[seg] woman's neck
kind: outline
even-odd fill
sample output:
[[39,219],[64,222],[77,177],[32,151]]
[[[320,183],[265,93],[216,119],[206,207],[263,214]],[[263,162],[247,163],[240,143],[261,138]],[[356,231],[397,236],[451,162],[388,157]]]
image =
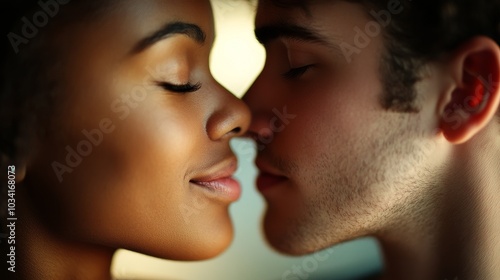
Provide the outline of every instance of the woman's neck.
[[114,249],[66,240],[49,231],[35,216],[32,210],[28,207],[22,207],[18,209],[18,225],[16,245],[18,257],[17,265],[19,279],[111,279],[110,268],[113,255],[115,251]]

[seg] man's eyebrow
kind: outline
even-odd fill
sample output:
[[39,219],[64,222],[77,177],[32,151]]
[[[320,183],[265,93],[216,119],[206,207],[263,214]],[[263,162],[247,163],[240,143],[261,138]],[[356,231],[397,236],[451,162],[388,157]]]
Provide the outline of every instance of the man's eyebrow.
[[180,34],[185,35],[192,39],[201,45],[206,41],[206,35],[201,28],[197,25],[189,23],[177,21],[168,23],[158,30],[154,32],[150,35],[140,41],[134,48],[132,53],[138,53],[148,48],[156,43],[173,35]]
[[293,24],[283,23],[277,23],[279,24],[266,25],[255,29],[255,35],[258,41],[263,45],[267,44],[274,40],[282,38],[294,39],[296,40],[316,43],[332,47],[332,44],[328,42],[327,38],[323,36],[316,31],[305,27]]

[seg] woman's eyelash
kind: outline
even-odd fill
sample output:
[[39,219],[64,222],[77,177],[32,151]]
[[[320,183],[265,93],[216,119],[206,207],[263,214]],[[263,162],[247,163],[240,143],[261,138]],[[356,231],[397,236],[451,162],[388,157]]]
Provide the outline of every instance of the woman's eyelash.
[[297,78],[303,75],[307,70],[313,66],[314,65],[306,65],[304,66],[290,69],[282,75],[287,79],[292,79]]
[[166,82],[157,82],[157,84],[165,90],[177,93],[187,93],[194,92],[200,89],[201,87],[201,83],[199,83],[193,84],[189,83],[178,85]]

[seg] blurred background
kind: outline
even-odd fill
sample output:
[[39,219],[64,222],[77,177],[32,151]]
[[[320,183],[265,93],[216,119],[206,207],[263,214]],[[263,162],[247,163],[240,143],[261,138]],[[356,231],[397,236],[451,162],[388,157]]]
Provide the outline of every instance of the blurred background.
[[[264,202],[257,192],[254,185],[257,171],[253,164],[255,153],[254,146],[250,141],[238,139],[231,143],[239,159],[239,167],[236,177],[242,184],[243,192],[241,199],[230,207],[230,211],[235,227],[235,238],[230,248],[220,256],[212,260],[196,262],[182,262],[162,260],[124,250],[120,250],[115,256],[112,270],[116,279],[170,279],[193,280],[289,280],[308,279],[312,280],[347,279],[358,279],[378,271],[381,266],[380,252],[374,240],[366,238],[338,245],[313,255],[298,257],[288,257],[278,254],[268,247],[261,232],[261,220],[265,206]],[[242,96],[262,69],[265,58],[265,51],[253,37],[253,22],[255,11],[255,4],[242,0],[211,0],[214,9],[217,37],[211,57],[211,70],[216,79],[238,97]]]

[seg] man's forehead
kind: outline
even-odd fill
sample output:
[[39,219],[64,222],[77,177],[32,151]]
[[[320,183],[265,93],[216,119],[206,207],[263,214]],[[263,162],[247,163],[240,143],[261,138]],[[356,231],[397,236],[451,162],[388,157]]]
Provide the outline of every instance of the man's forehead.
[[259,0],[258,5],[256,19],[257,24],[272,20],[278,20],[299,23],[311,23],[315,18],[313,15],[313,11],[319,9],[329,9],[333,10],[337,6],[335,4],[344,1],[336,0]]
[[325,4],[324,5],[332,4],[341,1],[339,0],[259,0],[258,3],[259,7],[264,6],[268,8],[273,7],[280,8],[286,10],[299,10],[304,13],[310,15],[310,8],[313,6]]
[[[359,1],[324,1],[320,0],[311,2],[308,7],[308,12],[305,12],[303,8],[295,6],[285,7],[274,4],[278,0],[260,0],[255,23],[255,34],[258,40],[265,46],[274,41],[280,39],[285,39],[302,42],[322,45],[327,47],[336,53],[345,56],[346,41],[350,42],[356,38],[357,34],[358,26],[364,26],[371,20],[364,6],[360,5]],[[349,47],[354,43],[350,43]]]
[[334,26],[334,24],[325,24],[324,19],[314,17],[306,15],[300,10],[277,7],[273,5],[269,9],[265,6],[260,7],[256,17],[255,28],[255,35],[259,42],[265,46],[274,41],[285,39],[295,41],[310,43],[317,45],[322,45],[341,54],[339,45],[341,41],[340,38],[335,30],[328,28]]
[[[296,4],[284,5],[277,3],[276,4],[277,0],[260,0],[258,5],[257,12],[255,20],[256,26],[269,24],[275,22],[287,22],[297,24],[306,22],[312,20],[308,7],[306,11],[305,4]],[[287,0],[282,2],[288,2]],[[289,2],[295,2],[294,0]]]
[[330,3],[338,1],[339,0],[259,0],[259,4],[267,2],[265,3],[271,4],[278,7],[285,8],[296,8],[307,9],[310,5],[317,4],[326,3]]

